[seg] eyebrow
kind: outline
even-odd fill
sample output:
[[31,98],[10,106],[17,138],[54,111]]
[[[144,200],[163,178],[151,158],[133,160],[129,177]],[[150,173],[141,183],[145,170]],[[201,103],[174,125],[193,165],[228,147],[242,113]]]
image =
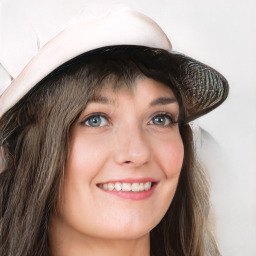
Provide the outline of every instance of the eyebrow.
[[88,103],[96,103],[109,104],[114,105],[114,101],[113,100],[103,96],[99,95],[95,96],[97,95],[94,96],[90,99],[89,99]]
[[[150,103],[150,107],[152,107],[158,105],[165,105],[173,103],[177,103],[177,99],[175,98],[164,97],[160,97],[154,100]],[[87,102],[90,103],[97,103],[108,104],[115,105],[115,101],[106,97],[105,97],[101,95],[96,95],[98,96],[94,96]]]
[[152,106],[161,105],[165,105],[173,103],[177,103],[177,99],[175,98],[164,97],[160,97],[156,99],[150,103],[151,108]]

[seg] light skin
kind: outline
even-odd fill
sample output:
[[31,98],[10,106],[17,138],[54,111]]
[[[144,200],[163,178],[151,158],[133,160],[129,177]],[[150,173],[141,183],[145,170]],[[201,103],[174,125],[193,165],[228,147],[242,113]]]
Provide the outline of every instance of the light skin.
[[[150,248],[149,233],[161,220],[169,207],[176,190],[184,155],[184,149],[177,122],[179,113],[178,103],[171,89],[164,84],[148,78],[140,78],[135,83],[134,91],[123,88],[114,92],[110,89],[103,89],[88,105],[71,129],[70,147],[66,165],[65,174],[61,195],[56,212],[50,217],[49,238],[51,251],[53,256],[81,256],[86,255],[103,256],[129,256],[150,255]],[[141,192],[128,192],[121,194],[104,190],[100,184],[105,184],[111,182],[127,180],[140,181],[153,181],[152,188],[141,197]],[[135,194],[139,195],[136,200]]]

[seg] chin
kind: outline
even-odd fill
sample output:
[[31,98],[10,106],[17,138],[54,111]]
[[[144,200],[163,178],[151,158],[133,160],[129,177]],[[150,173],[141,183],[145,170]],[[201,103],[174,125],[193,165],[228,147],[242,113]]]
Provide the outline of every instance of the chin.
[[149,235],[150,232],[158,223],[153,222],[152,220],[150,221],[146,221],[144,220],[146,219],[142,220],[138,223],[138,221],[127,221],[124,223],[119,223],[118,227],[110,227],[106,228],[104,232],[109,239],[136,239]]

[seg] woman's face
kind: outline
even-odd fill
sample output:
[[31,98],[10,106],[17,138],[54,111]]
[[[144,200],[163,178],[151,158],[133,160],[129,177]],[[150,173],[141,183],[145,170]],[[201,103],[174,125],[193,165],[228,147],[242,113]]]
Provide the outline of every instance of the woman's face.
[[132,239],[144,236],[160,222],[167,210],[173,198],[177,185],[182,165],[184,152],[177,122],[179,113],[178,103],[171,89],[165,85],[152,79],[142,78],[136,81],[134,91],[123,88],[119,90],[104,89],[88,102],[87,107],[72,128],[71,132],[69,153],[67,159],[62,191],[55,220],[63,231],[79,234],[87,237]]

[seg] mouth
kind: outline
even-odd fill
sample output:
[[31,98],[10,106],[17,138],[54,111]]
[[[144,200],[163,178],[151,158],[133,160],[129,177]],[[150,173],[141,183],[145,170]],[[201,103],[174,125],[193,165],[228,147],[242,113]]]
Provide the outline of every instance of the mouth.
[[136,193],[148,191],[152,189],[152,187],[156,185],[156,182],[146,181],[148,182],[136,182],[132,183],[126,182],[115,182],[103,183],[97,184],[98,187],[104,190],[108,191],[112,191],[121,192],[119,191],[126,192]]

